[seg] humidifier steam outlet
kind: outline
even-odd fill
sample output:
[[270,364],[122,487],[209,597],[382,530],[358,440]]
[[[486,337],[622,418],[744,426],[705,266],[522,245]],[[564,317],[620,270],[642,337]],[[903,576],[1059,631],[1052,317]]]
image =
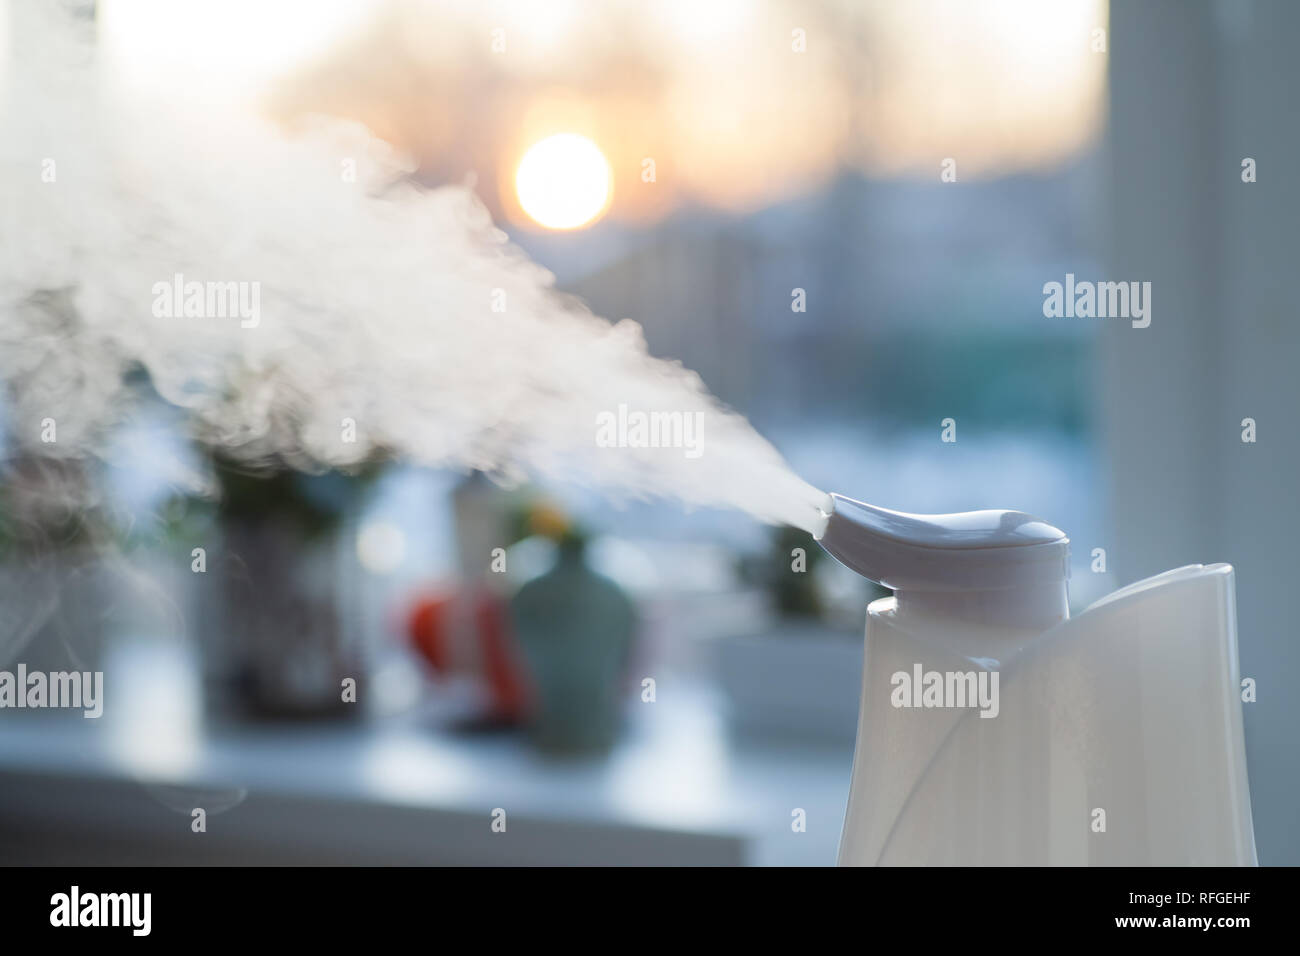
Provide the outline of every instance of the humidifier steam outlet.
[[975,615],[990,622],[1050,625],[1068,616],[1069,540],[1065,533],[1038,517],[1014,510],[992,510],[930,515],[900,513],[832,493],[825,527],[818,540],[820,545],[840,563],[859,574],[896,591],[899,602]]

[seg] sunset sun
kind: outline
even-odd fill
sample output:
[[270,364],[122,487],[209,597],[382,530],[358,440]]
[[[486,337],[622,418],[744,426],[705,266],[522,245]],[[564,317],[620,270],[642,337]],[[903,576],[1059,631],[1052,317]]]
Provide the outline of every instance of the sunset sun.
[[564,133],[548,137],[530,147],[520,161],[515,178],[516,191],[521,207],[536,222],[550,229],[573,229],[593,222],[607,209],[611,196],[612,177],[609,163],[594,142],[578,134]]

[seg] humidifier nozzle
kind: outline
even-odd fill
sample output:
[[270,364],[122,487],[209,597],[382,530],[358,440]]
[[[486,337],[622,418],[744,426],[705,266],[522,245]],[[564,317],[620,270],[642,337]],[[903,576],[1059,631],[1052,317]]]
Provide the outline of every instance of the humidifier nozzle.
[[1068,539],[1063,532],[1037,517],[1018,511],[993,510],[931,515],[911,514],[889,510],[832,493],[825,529],[817,540],[824,549],[850,570],[898,591],[961,591],[996,590],[1038,584],[1062,584],[1068,576]]

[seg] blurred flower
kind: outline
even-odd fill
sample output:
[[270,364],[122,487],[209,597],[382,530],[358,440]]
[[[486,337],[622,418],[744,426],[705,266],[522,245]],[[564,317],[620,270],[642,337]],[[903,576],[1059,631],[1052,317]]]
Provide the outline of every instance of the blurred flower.
[[557,507],[549,503],[542,502],[533,505],[530,510],[528,518],[528,527],[531,533],[538,534],[557,541],[561,540],[571,531],[571,523],[567,515]]

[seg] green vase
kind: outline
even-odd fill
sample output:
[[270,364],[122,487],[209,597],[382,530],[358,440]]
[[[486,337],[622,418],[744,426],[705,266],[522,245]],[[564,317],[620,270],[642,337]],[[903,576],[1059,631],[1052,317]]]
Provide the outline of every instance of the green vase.
[[511,601],[516,636],[530,671],[535,698],[531,730],[536,744],[547,752],[572,754],[605,752],[614,742],[620,727],[625,673],[635,629],[635,612],[632,602],[617,584],[587,567],[582,541],[569,538],[559,544],[556,562],[550,570],[524,585]]

